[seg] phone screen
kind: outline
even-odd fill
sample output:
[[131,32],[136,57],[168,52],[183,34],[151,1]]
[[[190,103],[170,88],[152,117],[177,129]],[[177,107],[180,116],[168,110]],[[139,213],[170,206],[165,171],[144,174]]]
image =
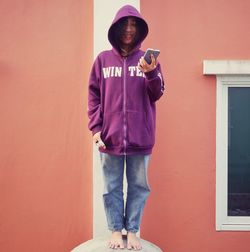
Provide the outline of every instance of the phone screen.
[[156,60],[160,53],[160,50],[152,49],[148,48],[144,55],[144,57],[145,61],[149,64],[151,64],[151,54],[153,54]]

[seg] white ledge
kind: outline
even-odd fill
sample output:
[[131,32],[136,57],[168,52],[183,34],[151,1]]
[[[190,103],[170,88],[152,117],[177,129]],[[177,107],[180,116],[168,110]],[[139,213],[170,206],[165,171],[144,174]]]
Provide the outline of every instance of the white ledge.
[[[100,237],[93,239],[81,244],[72,250],[70,251],[73,252],[109,252],[114,251],[113,249],[109,249],[107,245],[108,243],[108,238],[106,237]],[[139,251],[142,252],[163,252],[160,248],[153,244],[145,240],[141,239],[142,250]],[[118,251],[126,252],[130,252],[132,250],[129,250],[126,248]],[[126,246],[127,241],[126,236],[123,236],[123,238],[125,246]]]
[[235,75],[240,74],[240,75],[245,74],[250,74],[250,60],[204,60],[203,63],[203,74],[206,75],[213,75],[226,74],[230,75],[231,74]]

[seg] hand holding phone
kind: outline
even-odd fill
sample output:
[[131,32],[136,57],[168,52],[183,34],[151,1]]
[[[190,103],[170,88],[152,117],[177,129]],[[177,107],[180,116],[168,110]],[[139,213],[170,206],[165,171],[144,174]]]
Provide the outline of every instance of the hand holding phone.
[[153,55],[156,60],[160,53],[160,50],[156,49],[148,48],[145,53],[143,57],[144,57],[145,60],[150,66],[151,62],[151,56],[153,53]]

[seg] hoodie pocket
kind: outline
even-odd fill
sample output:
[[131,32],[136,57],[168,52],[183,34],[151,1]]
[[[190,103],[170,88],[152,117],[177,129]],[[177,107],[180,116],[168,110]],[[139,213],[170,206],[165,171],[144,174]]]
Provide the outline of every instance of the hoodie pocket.
[[144,112],[133,112],[129,111],[127,115],[128,127],[128,135],[127,133],[128,139],[128,143],[130,146],[139,147],[137,148],[144,147],[152,147],[154,144],[155,139],[154,134],[153,120]]
[[122,114],[121,112],[117,112],[113,113],[107,113],[105,114],[103,124],[102,131],[101,135],[102,139],[106,146],[118,146],[122,145],[122,128],[123,124],[122,123],[123,119]]

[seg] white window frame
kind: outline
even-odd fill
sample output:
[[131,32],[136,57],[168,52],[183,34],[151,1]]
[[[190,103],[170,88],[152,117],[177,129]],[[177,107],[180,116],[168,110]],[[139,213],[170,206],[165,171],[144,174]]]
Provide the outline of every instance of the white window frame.
[[216,75],[216,86],[217,84],[216,93],[216,231],[250,231],[250,216],[227,216],[228,202],[228,193],[227,189],[228,179],[228,87],[250,87],[250,60],[233,60],[229,61],[223,60],[204,60],[203,65],[203,73],[206,75]]

